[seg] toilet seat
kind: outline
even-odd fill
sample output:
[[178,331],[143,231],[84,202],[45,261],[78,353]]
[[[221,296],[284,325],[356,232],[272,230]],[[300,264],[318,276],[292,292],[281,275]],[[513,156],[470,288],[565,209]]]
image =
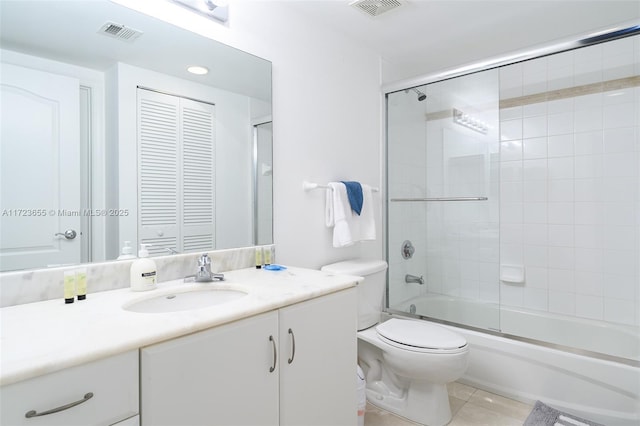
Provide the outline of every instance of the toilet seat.
[[402,349],[421,352],[448,354],[463,352],[467,350],[467,342],[463,337],[440,326],[423,321],[405,320],[393,318],[376,326],[376,331],[379,338],[383,341],[391,345]]

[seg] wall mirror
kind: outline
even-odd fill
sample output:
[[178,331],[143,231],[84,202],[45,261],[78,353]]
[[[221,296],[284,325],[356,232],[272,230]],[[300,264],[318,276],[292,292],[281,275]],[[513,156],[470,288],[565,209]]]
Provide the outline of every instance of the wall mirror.
[[[230,248],[272,243],[272,175],[271,62],[105,0],[75,1],[0,1],[1,112],[0,183],[0,271],[8,271],[117,259],[126,240],[136,253],[138,243],[149,242],[152,255]],[[208,74],[192,74],[186,69],[195,65],[208,69]]]

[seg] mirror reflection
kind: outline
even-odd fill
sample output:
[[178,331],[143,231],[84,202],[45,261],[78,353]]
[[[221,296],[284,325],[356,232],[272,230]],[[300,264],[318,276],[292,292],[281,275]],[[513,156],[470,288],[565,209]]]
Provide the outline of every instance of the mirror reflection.
[[[140,243],[149,243],[152,255],[229,248],[272,243],[272,177],[271,63],[262,59],[105,0],[85,1],[23,1],[1,0],[0,7],[1,108],[0,189],[0,267],[2,271],[117,259],[127,240],[135,250]],[[191,66],[201,67],[194,74],[186,70]]]

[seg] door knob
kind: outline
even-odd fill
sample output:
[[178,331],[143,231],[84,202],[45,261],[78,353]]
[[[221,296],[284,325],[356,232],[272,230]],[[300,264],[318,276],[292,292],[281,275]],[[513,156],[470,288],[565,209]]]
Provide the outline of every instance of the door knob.
[[68,240],[76,239],[77,233],[76,231],[72,229],[68,229],[63,233],[57,233],[53,235],[58,236],[63,236]]

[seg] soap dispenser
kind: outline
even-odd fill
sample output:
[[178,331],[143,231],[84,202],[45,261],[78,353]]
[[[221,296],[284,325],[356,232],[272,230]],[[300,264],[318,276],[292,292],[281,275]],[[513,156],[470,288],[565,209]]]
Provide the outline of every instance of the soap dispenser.
[[129,241],[124,241],[124,246],[122,247],[122,251],[121,255],[116,260],[134,259],[137,257],[134,255],[133,254],[133,250],[131,246],[131,242]]
[[149,258],[149,253],[147,249],[148,244],[140,244],[140,251],[137,253],[139,258],[133,261],[130,270],[130,283],[132,291],[145,291],[155,289],[157,285],[157,270],[155,261]]

